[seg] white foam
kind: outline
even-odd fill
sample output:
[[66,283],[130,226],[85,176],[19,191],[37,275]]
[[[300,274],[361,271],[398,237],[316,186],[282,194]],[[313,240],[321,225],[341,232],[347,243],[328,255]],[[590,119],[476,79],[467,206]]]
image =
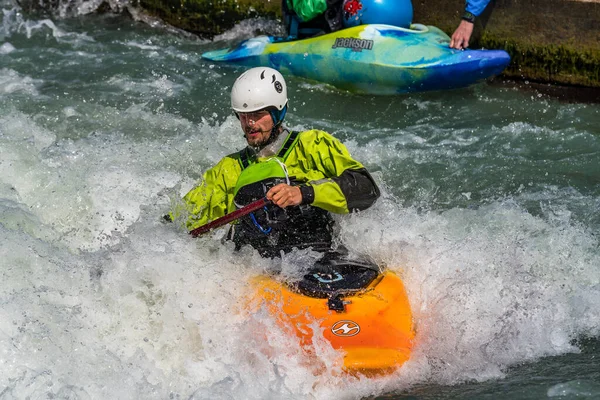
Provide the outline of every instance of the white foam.
[[0,46],[0,54],[6,55],[16,50],[16,48],[10,43],[6,42],[1,45]]
[[[315,344],[322,361],[303,355],[294,338],[277,329],[269,313],[239,314],[250,276],[275,267],[248,249],[236,255],[230,245],[221,245],[218,235],[194,241],[174,226],[161,224],[158,217],[168,208],[168,199],[160,192],[183,180],[180,175],[165,169],[164,159],[196,160],[198,173],[243,140],[232,133],[239,129],[232,117],[220,126],[193,126],[169,117],[170,123],[187,133],[175,136],[166,144],[145,140],[141,143],[110,132],[73,141],[58,141],[22,114],[14,113],[0,121],[7,128],[12,162],[3,166],[3,180],[16,188],[18,202],[30,205],[27,216],[13,207],[10,215],[23,215],[4,228],[1,249],[6,264],[19,268],[4,270],[4,295],[11,298],[2,318],[15,323],[2,336],[11,364],[3,366],[2,375],[13,394],[38,393],[40,385],[52,384],[51,393],[69,391],[93,398],[167,397],[171,392],[199,398],[220,393],[259,399],[273,394],[322,399],[375,395],[428,380],[445,383],[501,377],[509,365],[543,356],[575,351],[569,341],[580,334],[596,334],[600,323],[595,265],[599,262],[593,237],[563,214],[551,222],[532,216],[510,201],[475,209],[453,209],[439,213],[402,208],[389,192],[368,212],[341,219],[342,237],[351,249],[367,254],[403,275],[418,326],[417,348],[410,362],[397,374],[377,381],[340,376],[333,351],[318,335]],[[165,124],[163,118],[134,108],[121,118],[142,118],[149,124]],[[294,258],[283,262],[284,272],[294,273]],[[296,258],[311,257],[310,252],[298,252]],[[20,140],[33,132],[30,144]],[[313,365],[324,368],[314,376]],[[15,178],[27,172],[26,182]]]
[[125,91],[129,91],[139,93],[147,93],[154,94],[158,96],[162,96],[171,97],[187,89],[185,85],[177,84],[168,78],[168,76],[163,74],[164,75],[156,76],[156,79],[152,80],[133,81],[130,77],[117,75],[110,78],[107,83],[112,86],[117,87]]
[[452,209],[442,213],[420,213],[414,210],[397,209],[392,199],[390,203],[383,202],[374,209],[343,224],[351,248],[363,251],[401,273],[405,280],[417,324],[417,351],[424,359],[414,358],[415,363],[423,362],[430,367],[424,371],[428,379],[450,384],[471,379],[482,380],[501,377],[508,366],[527,360],[576,351],[571,342],[580,335],[597,335],[600,312],[591,311],[600,296],[597,291],[600,281],[593,265],[598,263],[597,242],[585,229],[567,218],[561,218],[550,223],[529,214],[512,202],[494,203],[479,209]]
[[[410,361],[396,374],[382,379],[359,379],[339,375],[339,355],[317,334],[314,345],[317,359],[301,352],[295,339],[280,329],[268,312],[243,313],[249,277],[277,268],[291,277],[298,273],[300,261],[314,258],[310,251],[298,251],[280,262],[264,260],[249,248],[236,253],[230,244],[219,241],[226,228],[194,241],[175,224],[161,224],[160,217],[221,157],[245,146],[238,120],[219,109],[227,100],[210,100],[220,114],[186,117],[149,104],[161,96],[178,102],[192,85],[159,72],[138,80],[115,74],[107,86],[121,90],[126,106],[107,106],[100,90],[82,101],[55,104],[39,91],[44,82],[7,68],[1,72],[0,93],[7,95],[0,104],[0,284],[0,386],[7,397],[102,398],[293,398],[342,399],[375,396],[425,382],[452,383],[502,377],[508,367],[549,355],[577,351],[571,340],[585,335],[596,336],[600,325],[597,239],[575,214],[574,208],[597,210],[597,198],[574,189],[542,184],[532,187],[525,180],[519,190],[480,202],[480,188],[457,189],[457,197],[472,208],[438,202],[439,181],[424,173],[408,174],[402,166],[410,162],[422,167],[448,160],[448,176],[467,170],[452,164],[461,162],[461,151],[490,137],[510,154],[529,145],[518,141],[536,133],[564,143],[560,129],[538,129],[534,123],[510,123],[473,135],[473,127],[451,129],[441,109],[452,106],[440,101],[406,100],[407,118],[393,121],[351,121],[347,131],[333,118],[312,121],[293,111],[288,117],[296,129],[320,126],[339,131],[354,156],[368,165],[384,194],[373,208],[361,214],[339,217],[342,239],[354,252],[365,253],[403,276],[418,326],[417,346]],[[226,91],[231,80],[225,68],[202,69],[202,81]],[[540,204],[537,214],[526,210],[522,203]],[[52,28],[43,23],[31,31],[33,36]],[[549,390],[549,396],[573,389],[574,385]],[[412,202],[398,196],[420,190]],[[337,101],[358,102],[357,98],[335,95]],[[322,102],[306,100],[306,106],[322,107]],[[28,108],[16,101],[27,99]]]
[[34,79],[28,76],[23,76],[16,71],[10,69],[4,68],[0,70],[0,93],[4,94],[21,93],[33,95],[38,94],[37,88],[42,82],[39,80]]
[[[569,339],[582,333],[598,334],[599,319],[595,245],[591,236],[565,219],[553,225],[526,213],[514,204],[494,204],[479,210],[451,210],[441,213],[424,213],[402,208],[388,195],[370,211],[342,220],[342,237],[351,248],[367,254],[401,274],[407,286],[418,329],[417,345],[412,358],[395,376],[379,379],[357,379],[340,375],[335,352],[318,336],[314,341],[320,360],[302,354],[294,337],[282,331],[265,310],[245,315],[241,298],[248,291],[247,280],[265,269],[281,268],[277,261],[262,260],[255,251],[233,252],[231,244],[221,245],[218,235],[193,240],[172,225],[160,223],[161,201],[144,207],[136,220],[122,234],[121,244],[73,255],[68,241],[46,235],[44,241],[4,228],[0,229],[2,258],[5,264],[0,298],[10,299],[2,308],[2,319],[12,322],[0,336],[8,363],[0,366],[4,383],[13,394],[42,393],[41,384],[54,394],[69,390],[96,398],[165,398],[171,393],[193,398],[223,395],[256,399],[284,396],[342,399],[379,394],[429,380],[446,383],[502,377],[506,366],[544,356],[574,351]],[[96,185],[112,193],[113,178],[96,180]],[[140,205],[148,201],[146,196],[123,196]],[[292,273],[294,258],[282,263]],[[38,231],[49,227],[32,218]],[[297,259],[312,255],[306,251],[296,253]],[[127,178],[145,182],[131,173]],[[313,372],[316,365],[322,368],[317,375]],[[108,195],[106,204],[114,204]]]
[[135,47],[144,50],[153,50],[151,51],[161,50],[161,47],[159,46],[148,43],[141,43],[134,41],[129,41],[125,43],[126,46]]
[[282,26],[277,21],[264,19],[263,18],[252,19],[244,20],[238,23],[231,29],[219,35],[215,36],[214,41],[223,41],[245,39],[256,36],[257,31],[261,30],[277,36],[283,36]]
[[566,398],[564,397],[573,398],[594,398],[600,396],[600,386],[597,382],[593,382],[584,380],[576,380],[557,384],[548,389],[547,394],[548,398]]
[[0,32],[0,39],[11,36],[15,33],[24,33],[29,40],[37,34],[42,33],[49,29],[53,38],[60,42],[71,43],[80,43],[78,42],[88,43],[93,42],[93,39],[85,33],[80,33],[68,32],[60,28],[50,19],[30,20],[26,18],[19,8],[14,8],[9,10],[3,9],[2,29]]

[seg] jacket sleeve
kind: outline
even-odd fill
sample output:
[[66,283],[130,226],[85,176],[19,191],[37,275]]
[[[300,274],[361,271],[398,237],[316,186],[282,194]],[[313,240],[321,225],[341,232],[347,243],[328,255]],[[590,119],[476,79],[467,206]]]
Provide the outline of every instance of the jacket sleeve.
[[321,171],[325,175],[324,179],[307,181],[307,185],[314,189],[314,194],[311,205],[333,212],[343,214],[358,210],[363,210],[371,206],[380,195],[378,188],[371,176],[361,163],[353,159],[345,146],[338,140],[332,136],[322,131],[309,131],[307,135],[314,135],[313,140],[302,141],[308,158],[312,159],[314,168]]
[[468,12],[472,13],[473,15],[477,17],[481,15],[490,1],[491,0],[467,0],[466,2],[465,11]]
[[172,219],[181,218],[185,219],[185,224],[188,230],[192,230],[220,217],[232,211],[234,207],[233,200],[233,192],[237,178],[241,172],[241,168],[238,161],[229,156],[223,159],[215,166],[204,173],[200,184],[188,192],[183,198],[183,203],[173,209],[171,215]]

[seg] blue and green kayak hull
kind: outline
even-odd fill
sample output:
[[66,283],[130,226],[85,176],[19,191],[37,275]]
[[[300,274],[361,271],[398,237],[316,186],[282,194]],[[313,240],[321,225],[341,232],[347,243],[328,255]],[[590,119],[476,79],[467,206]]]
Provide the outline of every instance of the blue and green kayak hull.
[[432,90],[442,90],[463,87],[501,73],[510,61],[509,54],[502,50],[457,50],[449,48],[449,37],[437,28],[415,24],[408,29],[385,25],[363,25],[308,39],[288,41],[268,36],[262,36],[246,40],[233,49],[223,49],[205,53],[201,56],[207,60],[251,67],[266,66],[278,69],[285,75],[293,75],[329,84],[347,90],[372,94],[391,94]]

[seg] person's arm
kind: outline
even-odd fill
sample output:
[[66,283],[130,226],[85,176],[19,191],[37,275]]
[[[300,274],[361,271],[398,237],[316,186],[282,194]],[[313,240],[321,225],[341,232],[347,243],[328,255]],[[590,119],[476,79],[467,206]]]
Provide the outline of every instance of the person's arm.
[[203,175],[200,185],[189,191],[183,198],[183,203],[176,207],[170,214],[171,219],[186,218],[186,226],[188,230],[192,230],[209,222],[225,215],[233,209],[233,189],[241,170],[238,161],[230,157],[225,157],[214,167],[206,171]]
[[457,49],[467,49],[473,31],[475,19],[481,14],[489,3],[491,0],[467,0],[465,11],[461,19],[462,19],[459,25],[451,37],[450,47]]
[[490,2],[490,0],[467,0],[465,8],[465,13],[464,17],[468,18],[468,14],[472,14],[475,18],[480,16]]
[[299,149],[311,163],[311,167],[326,175],[324,179],[309,181],[302,185],[294,188],[286,187],[288,185],[279,185],[271,189],[267,196],[277,204],[280,199],[283,204],[293,205],[308,204],[333,212],[342,214],[357,210],[363,210],[371,206],[380,195],[378,188],[371,176],[361,163],[353,159],[344,145],[338,140],[325,132],[313,130],[301,134],[304,135],[298,143]]

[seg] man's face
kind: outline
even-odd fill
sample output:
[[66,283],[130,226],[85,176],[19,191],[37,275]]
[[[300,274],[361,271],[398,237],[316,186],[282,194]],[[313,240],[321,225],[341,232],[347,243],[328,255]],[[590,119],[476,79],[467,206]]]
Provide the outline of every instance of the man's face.
[[264,110],[246,113],[239,113],[239,119],[247,141],[250,146],[255,147],[260,147],[266,144],[269,139],[274,126],[272,118],[268,111]]

